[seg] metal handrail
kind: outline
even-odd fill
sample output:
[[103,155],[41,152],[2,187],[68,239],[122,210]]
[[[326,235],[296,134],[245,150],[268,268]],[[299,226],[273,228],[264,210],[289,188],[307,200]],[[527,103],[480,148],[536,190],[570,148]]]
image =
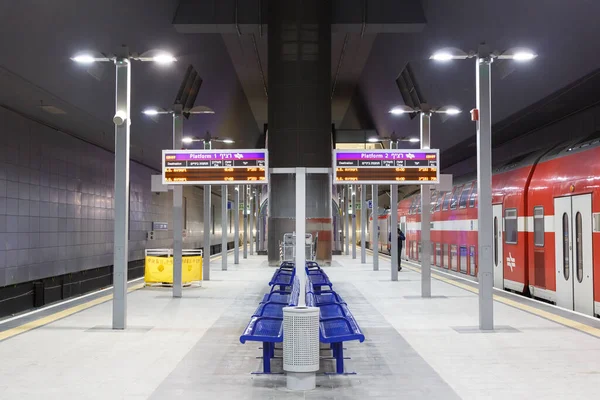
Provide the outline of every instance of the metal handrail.
[[[145,249],[145,256],[162,256],[173,257],[173,249]],[[203,249],[182,249],[182,256],[203,256]]]

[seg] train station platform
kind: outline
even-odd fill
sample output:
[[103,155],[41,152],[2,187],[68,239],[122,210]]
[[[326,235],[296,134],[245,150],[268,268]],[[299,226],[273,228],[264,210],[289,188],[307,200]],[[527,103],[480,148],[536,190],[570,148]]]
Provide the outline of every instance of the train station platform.
[[211,263],[211,280],[198,287],[184,288],[184,298],[173,299],[169,288],[143,287],[140,281],[131,283],[128,298],[128,330],[112,331],[110,290],[0,322],[0,399],[216,399],[502,399],[526,396],[548,399],[586,399],[595,397],[600,377],[600,323],[590,318],[565,313],[555,308],[509,294],[498,295],[495,304],[497,331],[485,333],[476,330],[478,310],[476,286],[457,278],[433,272],[432,299],[420,298],[420,274],[416,265],[404,263],[397,282],[391,282],[389,257],[380,257],[380,271],[373,271],[371,263],[361,264],[359,259],[336,255],[331,266],[325,268],[335,288],[344,298],[366,337],[365,343],[346,342],[346,371],[355,371],[355,375],[317,375],[317,389],[306,393],[287,392],[284,375],[252,375],[252,371],[260,370],[260,342],[241,344],[239,338],[261,298],[273,273],[264,256],[251,256],[236,267],[230,254],[229,271],[221,271],[219,259]]

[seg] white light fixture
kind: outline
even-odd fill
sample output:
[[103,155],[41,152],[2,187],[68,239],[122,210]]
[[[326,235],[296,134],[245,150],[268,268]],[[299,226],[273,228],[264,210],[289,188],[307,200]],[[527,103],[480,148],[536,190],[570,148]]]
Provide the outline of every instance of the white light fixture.
[[368,138],[367,141],[371,143],[375,143],[380,141],[380,139],[376,137],[370,137],[372,138]]
[[83,54],[70,58],[74,61],[78,63],[86,64],[90,64],[95,62],[96,61],[94,57],[91,55],[87,54]]
[[231,139],[223,139],[222,142],[228,144],[232,144],[235,142]]
[[184,137],[182,140],[183,143],[188,144],[193,143],[194,139],[190,137]]
[[162,64],[169,64],[174,62],[178,60],[172,55],[167,53],[162,53],[153,57],[152,60],[157,63]]
[[443,61],[441,62],[453,60],[453,57],[451,53],[445,52],[441,51],[443,52],[438,52],[432,55],[431,58],[432,59],[438,61]]
[[143,114],[151,116],[157,115],[159,114],[158,110],[154,109],[147,109],[143,111]]
[[450,106],[445,106],[433,111],[435,113],[439,113],[451,115],[456,115],[461,113],[461,110],[456,107]]
[[519,51],[521,52],[517,52],[511,57],[516,61],[529,61],[537,57],[537,55],[531,52],[523,51]]
[[397,106],[391,109],[389,112],[390,113],[394,115],[399,115],[408,113],[412,113],[417,112],[416,110],[408,106],[404,105],[402,106]]
[[414,143],[420,142],[420,139],[418,138],[411,138],[410,137],[409,142]]

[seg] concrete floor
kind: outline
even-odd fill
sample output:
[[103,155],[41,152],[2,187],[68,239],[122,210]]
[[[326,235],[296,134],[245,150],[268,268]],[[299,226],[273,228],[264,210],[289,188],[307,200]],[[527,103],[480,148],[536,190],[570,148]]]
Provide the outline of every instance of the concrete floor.
[[[254,256],[235,267],[230,256],[229,271],[221,272],[219,261],[212,261],[211,282],[203,282],[203,288],[186,288],[182,299],[172,299],[170,288],[145,288],[128,295],[128,329],[123,332],[109,330],[112,305],[109,301],[0,343],[0,399],[176,399],[180,398],[209,399],[368,399],[503,399],[525,395],[548,399],[587,399],[593,397],[600,381],[600,339],[501,303],[495,303],[496,323],[509,327],[494,333],[482,333],[468,329],[477,325],[477,296],[471,292],[438,280],[432,281],[433,294],[441,297],[420,299],[420,274],[404,269],[397,282],[390,282],[389,262],[380,259],[380,271],[374,272],[370,264],[360,265],[359,261],[340,255],[327,270],[336,290],[344,297],[366,336],[365,343],[346,343],[346,369],[358,374],[342,376],[318,375],[316,390],[304,394],[286,391],[284,375],[251,375],[261,368],[259,343],[239,344],[239,337],[261,298],[273,269],[266,266],[266,257]],[[324,360],[321,367],[331,371],[333,361]],[[273,370],[281,369],[279,361],[274,361]]]

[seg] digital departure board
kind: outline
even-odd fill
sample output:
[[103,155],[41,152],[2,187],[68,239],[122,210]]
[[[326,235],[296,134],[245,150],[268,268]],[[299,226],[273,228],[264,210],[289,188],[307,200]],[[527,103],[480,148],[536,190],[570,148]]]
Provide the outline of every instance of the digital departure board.
[[384,150],[334,150],[333,158],[334,184],[425,184],[439,184],[439,149],[420,149],[416,150],[396,149],[386,149]]
[[212,184],[266,184],[268,180],[268,157],[267,150],[261,149],[254,149],[250,150],[163,150],[163,163],[162,168],[163,184],[207,185]]

